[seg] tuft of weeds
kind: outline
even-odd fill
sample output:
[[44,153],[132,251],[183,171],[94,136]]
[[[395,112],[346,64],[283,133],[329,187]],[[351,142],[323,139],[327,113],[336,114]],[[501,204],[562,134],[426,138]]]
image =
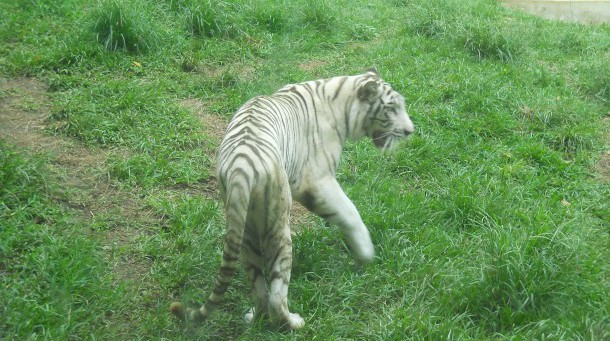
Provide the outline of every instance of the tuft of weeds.
[[148,188],[162,184],[169,185],[192,184],[202,183],[206,181],[210,174],[209,170],[211,163],[211,158],[202,149],[186,150],[181,151],[157,146],[151,147],[147,150],[127,158],[115,156],[108,159],[108,174],[112,177],[132,186],[136,186]]
[[456,16],[456,12],[461,11],[460,3],[435,1],[416,3],[418,2],[402,1],[402,5],[408,7],[411,13],[406,20],[404,24],[407,31],[418,36],[429,38],[444,38],[457,33],[461,30],[460,23]]
[[573,156],[582,151],[590,150],[595,147],[597,140],[596,136],[594,132],[595,130],[588,122],[584,122],[571,126],[567,126],[552,134],[551,139],[552,139],[551,144],[554,148],[558,150]]
[[183,28],[189,33],[191,37],[202,38],[210,38],[217,37],[234,38],[247,32],[248,30],[247,20],[244,18],[247,5],[237,2],[202,0],[170,0],[168,4],[173,13],[175,13],[184,24]]
[[250,21],[254,26],[263,28],[265,30],[271,33],[281,33],[287,30],[289,25],[289,17],[285,7],[280,4],[275,4],[273,5],[265,3],[255,3],[252,9],[252,13],[250,15]]
[[601,60],[585,65],[583,65],[580,71],[580,80],[581,86],[584,90],[584,92],[595,99],[600,101],[606,104],[610,103],[610,71],[610,62],[607,60]]
[[[44,178],[41,173],[42,163],[40,159],[30,160],[26,160],[16,152],[12,150],[9,145],[0,139],[0,183],[2,183],[0,190],[0,208],[4,218],[8,218],[11,211],[18,211],[27,205],[28,201],[37,197],[48,188]],[[36,220],[35,216],[32,217]]]
[[330,4],[328,0],[308,0],[303,5],[303,24],[310,26],[321,32],[329,32],[333,30],[336,22],[336,15],[333,8]]
[[471,54],[479,59],[485,59],[490,58],[504,62],[511,61],[519,54],[520,49],[519,45],[497,29],[494,25],[483,25],[479,26],[472,26],[466,29],[462,39],[464,48]]
[[199,0],[192,0],[186,6],[186,24],[188,32],[195,36],[202,37],[211,37],[224,35],[230,33],[232,29],[230,25],[227,4],[221,1]]
[[351,27],[349,33],[349,37],[354,40],[359,41],[369,41],[378,36],[377,29],[373,26],[365,24],[356,24]]
[[454,29],[455,20],[451,18],[449,13],[442,11],[423,11],[420,15],[410,18],[407,22],[407,27],[416,35],[429,38],[442,37],[453,31]]
[[91,28],[96,40],[106,49],[110,51],[124,51],[132,53],[144,53],[149,51],[160,45],[158,29],[154,26],[151,13],[148,9],[149,7],[137,1],[136,2],[120,0],[106,0],[99,5],[92,13],[92,20],[94,22]]
[[[452,44],[461,45],[469,53],[480,59],[493,59],[503,61],[513,60],[519,53],[521,49],[519,44],[499,29],[494,17],[496,13],[489,4],[482,2],[467,3],[451,1],[447,2],[432,1],[421,4],[409,4],[414,13],[406,22],[406,30],[422,37],[449,40]],[[486,13],[491,16],[486,18]]]

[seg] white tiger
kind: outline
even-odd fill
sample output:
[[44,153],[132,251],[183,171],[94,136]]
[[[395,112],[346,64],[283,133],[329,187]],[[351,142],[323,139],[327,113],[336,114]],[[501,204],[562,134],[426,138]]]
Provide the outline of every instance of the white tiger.
[[265,316],[289,329],[302,328],[305,323],[302,317],[289,311],[287,299],[292,260],[292,244],[289,223],[289,214],[293,199],[298,201],[311,211],[340,228],[344,235],[356,260],[363,263],[372,262],[375,252],[369,233],[356,208],[342,190],[335,175],[343,147],[347,140],[356,140],[366,136],[370,137],[378,148],[386,151],[414,131],[414,126],[406,111],[404,98],[381,79],[376,70],[370,69],[365,74],[338,77],[288,85],[270,96],[255,97],[241,107],[231,121],[219,150],[217,174],[221,193],[224,199],[227,227],[221,267],[212,293],[200,309],[183,308],[179,302],[173,302],[169,309],[180,318],[202,321],[218,306],[235,272],[240,252],[245,273],[251,282],[254,306],[246,316],[248,322]]

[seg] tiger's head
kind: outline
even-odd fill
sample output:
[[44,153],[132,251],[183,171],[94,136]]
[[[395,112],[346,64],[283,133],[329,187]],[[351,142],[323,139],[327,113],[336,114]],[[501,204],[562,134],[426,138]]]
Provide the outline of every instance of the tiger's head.
[[359,99],[366,107],[365,127],[366,135],[371,137],[377,148],[386,151],[390,151],[397,145],[399,141],[405,138],[414,132],[414,126],[407,112],[404,97],[393,89],[390,84],[383,81],[375,69],[369,69],[365,75],[368,78],[358,90],[357,94]]

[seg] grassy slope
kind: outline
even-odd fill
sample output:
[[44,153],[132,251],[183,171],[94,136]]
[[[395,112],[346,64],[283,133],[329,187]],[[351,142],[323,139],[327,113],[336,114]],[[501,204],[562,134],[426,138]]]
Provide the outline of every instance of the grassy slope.
[[[186,0],[151,3],[143,1],[104,1],[94,6],[82,1],[16,2],[0,4],[4,17],[0,24],[0,67],[4,76],[31,75],[46,81],[53,93],[53,132],[95,146],[125,150],[107,161],[110,177],[140,192],[163,221],[135,244],[123,246],[133,255],[152,261],[149,278],[156,290],[144,291],[116,279],[90,226],[66,217],[71,211],[54,198],[61,190],[45,184],[45,159],[21,155],[6,143],[1,146],[0,269],[2,276],[0,337],[19,339],[40,337],[178,339],[225,337],[251,339],[386,339],[423,338],[432,339],[563,338],[602,339],[608,337],[608,231],[610,186],[592,178],[595,161],[606,142],[609,105],[610,29],[549,22],[504,10],[492,1],[372,1],[367,4],[313,0],[303,4],[261,1],[214,5]],[[308,322],[304,330],[286,335],[262,326],[246,327],[241,321],[248,304],[243,276],[239,274],[222,310],[206,325],[184,327],[169,317],[166,308],[173,298],[198,304],[207,295],[218,264],[223,224],[218,202],[170,189],[203,183],[212,172],[209,153],[217,146],[187,110],[177,105],[181,99],[200,98],[208,111],[228,118],[250,96],[271,92],[287,82],[359,72],[372,64],[407,97],[417,133],[396,156],[379,155],[368,141],[348,145],[338,178],[369,225],[380,259],[365,269],[356,269],[334,228],[304,229],[296,239],[291,304]]]

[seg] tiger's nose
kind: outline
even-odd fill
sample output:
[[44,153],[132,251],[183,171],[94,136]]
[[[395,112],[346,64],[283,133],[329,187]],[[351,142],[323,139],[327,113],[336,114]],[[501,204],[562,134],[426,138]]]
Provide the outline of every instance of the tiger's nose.
[[403,129],[402,131],[404,135],[404,136],[408,136],[414,132],[414,125],[411,120],[407,117],[407,119],[404,125],[403,124]]

